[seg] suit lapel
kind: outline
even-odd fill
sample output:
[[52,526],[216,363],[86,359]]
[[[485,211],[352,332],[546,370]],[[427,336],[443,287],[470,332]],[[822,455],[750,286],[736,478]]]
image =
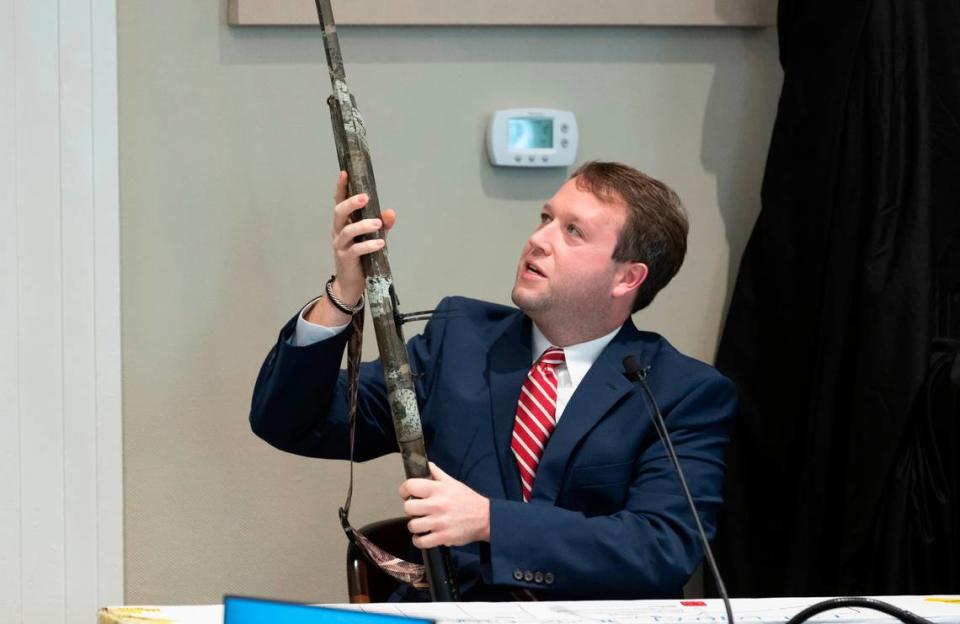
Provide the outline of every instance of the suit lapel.
[[633,389],[633,385],[624,377],[622,359],[628,355],[634,355],[642,359],[640,344],[636,339],[639,333],[629,320],[601,353],[573,394],[544,450],[534,483],[531,500],[545,500],[551,503],[556,501],[570,458],[581,439],[628,393]]
[[517,404],[521,388],[532,363],[530,320],[519,314],[508,322],[504,332],[495,340],[489,353],[488,370],[488,382],[491,399],[491,406],[495,445],[505,492],[509,500],[522,500],[518,470],[511,448],[511,441]]

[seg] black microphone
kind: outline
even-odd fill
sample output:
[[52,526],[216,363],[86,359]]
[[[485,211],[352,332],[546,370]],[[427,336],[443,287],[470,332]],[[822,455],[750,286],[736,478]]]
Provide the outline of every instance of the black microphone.
[[725,607],[728,622],[734,623],[731,604],[708,541],[700,520],[699,515],[668,433],[663,418],[653,394],[646,380],[647,375],[651,367],[641,367],[634,356],[626,356],[623,361],[626,377],[630,380],[640,384],[649,403],[652,421],[659,437],[665,448],[678,477],[692,514],[704,549],[706,559],[710,568]]

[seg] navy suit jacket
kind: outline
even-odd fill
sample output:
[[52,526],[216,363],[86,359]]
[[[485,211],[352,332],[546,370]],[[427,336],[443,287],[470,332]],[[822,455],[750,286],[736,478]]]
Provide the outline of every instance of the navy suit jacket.
[[[408,343],[429,458],[449,474],[490,499],[490,542],[450,549],[465,599],[509,599],[508,589],[527,588],[549,599],[676,597],[703,555],[692,518],[676,476],[655,431],[642,389],[625,378],[622,360],[630,354],[649,369],[648,382],[662,412],[708,534],[713,534],[724,473],[723,453],[736,404],[734,385],[710,366],[680,354],[660,335],[638,331],[629,319],[600,355],[572,396],[542,455],[529,504],[522,502],[519,474],[510,446],[519,391],[532,362],[530,320],[514,308],[463,298],[443,299],[436,318]],[[350,331],[303,348],[288,344],[297,318],[287,323],[262,366],[253,395],[251,423],[256,434],[281,450],[307,456],[348,459],[345,374],[338,370]],[[380,362],[369,362],[361,367],[356,458],[361,461],[398,451]],[[395,597],[415,599],[406,589]]]

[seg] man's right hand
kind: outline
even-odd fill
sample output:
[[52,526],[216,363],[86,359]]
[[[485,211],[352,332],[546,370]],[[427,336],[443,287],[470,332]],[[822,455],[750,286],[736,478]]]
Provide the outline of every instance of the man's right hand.
[[[350,305],[357,304],[364,292],[364,277],[359,257],[384,248],[385,238],[376,238],[359,242],[355,240],[358,236],[375,233],[383,228],[385,234],[395,224],[396,214],[393,210],[381,210],[382,221],[377,219],[364,219],[351,223],[349,216],[366,205],[368,198],[366,194],[360,194],[347,198],[347,172],[341,172],[338,178],[334,198],[335,203],[332,236],[336,279],[332,285],[333,292],[342,301]],[[306,313],[305,318],[309,322],[332,327],[349,323],[350,317],[339,310],[324,296]]]

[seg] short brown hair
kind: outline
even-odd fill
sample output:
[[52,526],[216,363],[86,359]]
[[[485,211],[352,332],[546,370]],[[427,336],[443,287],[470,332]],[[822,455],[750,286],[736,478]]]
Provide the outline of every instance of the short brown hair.
[[641,262],[647,265],[649,272],[646,280],[641,286],[634,301],[632,311],[635,312],[648,306],[657,294],[677,273],[685,257],[688,220],[678,195],[665,184],[629,166],[612,162],[591,161],[578,168],[570,177],[576,179],[576,187],[590,192],[605,202],[624,202],[628,208],[628,218],[620,233],[612,257],[616,262]]

